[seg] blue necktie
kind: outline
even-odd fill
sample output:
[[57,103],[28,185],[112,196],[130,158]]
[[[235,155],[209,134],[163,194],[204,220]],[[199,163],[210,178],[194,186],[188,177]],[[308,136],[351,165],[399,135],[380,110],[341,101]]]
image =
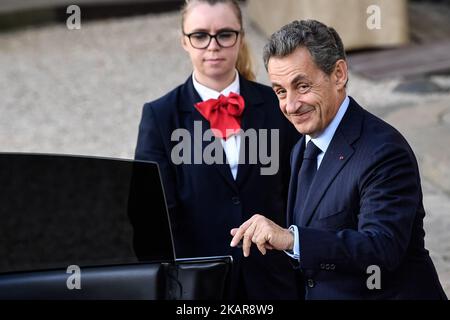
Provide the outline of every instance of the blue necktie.
[[322,151],[310,140],[308,143],[304,152],[303,159],[299,173],[298,177],[296,198],[293,215],[294,220],[294,224],[299,225],[301,220],[301,216],[303,215],[303,211],[305,207],[305,202],[307,198],[311,184],[317,171],[317,157]]

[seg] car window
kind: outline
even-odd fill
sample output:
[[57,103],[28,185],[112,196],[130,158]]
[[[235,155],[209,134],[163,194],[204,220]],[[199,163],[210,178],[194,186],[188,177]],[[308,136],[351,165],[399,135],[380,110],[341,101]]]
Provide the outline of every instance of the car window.
[[[84,157],[49,155],[11,154],[0,154],[0,273],[61,268],[71,265],[88,266],[121,264],[142,261],[168,261],[174,259],[173,247],[165,201],[157,165],[149,162]],[[136,246],[140,248],[139,254],[135,251]]]

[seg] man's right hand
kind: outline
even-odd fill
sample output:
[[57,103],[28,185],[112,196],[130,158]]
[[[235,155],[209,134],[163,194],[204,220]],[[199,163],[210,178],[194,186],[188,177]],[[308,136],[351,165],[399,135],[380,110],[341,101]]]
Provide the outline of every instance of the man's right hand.
[[294,243],[294,237],[290,231],[281,227],[269,219],[261,215],[256,214],[237,228],[232,229],[230,232],[233,238],[229,246],[236,247],[242,239],[242,247],[244,256],[248,257],[250,253],[250,249],[252,242],[256,244],[260,252],[265,255],[267,250],[292,250]]

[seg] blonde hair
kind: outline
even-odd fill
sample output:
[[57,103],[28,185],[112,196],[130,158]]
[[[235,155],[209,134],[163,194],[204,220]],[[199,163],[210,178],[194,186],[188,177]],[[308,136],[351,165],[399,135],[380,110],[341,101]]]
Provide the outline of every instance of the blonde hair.
[[236,64],[236,68],[243,77],[248,80],[255,81],[256,78],[253,69],[253,65],[250,51],[248,45],[244,36],[242,12],[240,7],[238,1],[234,0],[185,0],[185,3],[181,9],[181,24],[182,30],[184,27],[185,17],[193,3],[206,3],[212,6],[219,3],[227,4],[231,5],[241,26],[242,32],[242,42],[241,47],[239,51],[238,58]]

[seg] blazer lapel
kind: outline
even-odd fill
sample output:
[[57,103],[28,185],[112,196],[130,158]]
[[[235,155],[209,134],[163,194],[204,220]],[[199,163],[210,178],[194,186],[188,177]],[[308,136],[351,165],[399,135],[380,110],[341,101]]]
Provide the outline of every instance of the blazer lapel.
[[291,158],[291,172],[289,185],[287,205],[287,213],[286,217],[287,221],[287,226],[290,226],[294,220],[293,219],[293,212],[295,204],[296,196],[297,192],[298,176],[302,161],[301,155],[303,154],[305,146],[305,138],[304,135],[294,147],[292,151]]
[[339,172],[345,165],[353,154],[354,150],[345,140],[342,135],[336,132],[332,142],[329,147],[316,174],[312,183],[307,197],[305,201],[305,206],[300,221],[300,226],[307,226],[309,223],[317,206],[324,195],[327,189]]
[[306,226],[311,222],[314,212],[330,185],[341,170],[347,164],[354,152],[352,145],[359,137],[361,133],[362,123],[361,106],[360,108],[352,98],[348,109],[336,131],[334,136],[325,154],[321,164],[314,178],[307,197],[305,201],[305,206],[300,221],[300,226]]
[[[199,111],[195,108],[195,104],[202,101],[200,96],[193,86],[192,77],[190,77],[185,84],[185,89],[182,95],[184,100],[181,103],[181,110],[187,114],[187,119],[186,124],[188,129],[192,136],[192,152],[198,152],[199,155],[201,147],[201,165],[209,165],[204,163],[203,154],[206,147],[212,143],[218,142],[218,149],[222,154],[223,164],[210,164],[215,168],[216,168],[221,176],[231,188],[237,191],[237,186],[232,175],[231,170],[226,160],[226,156],[223,148],[220,142],[214,140],[217,138],[214,138],[210,141],[203,141],[204,132],[210,129],[210,122],[204,118]],[[201,124],[201,137],[196,137],[194,133],[199,133],[199,129],[195,130],[195,124]]]
[[[260,105],[264,103],[264,101],[260,94],[252,88],[249,81],[240,76],[240,88],[241,94],[245,101],[245,107],[242,118],[241,127],[243,131],[250,129],[254,129],[256,132],[258,144],[259,144],[259,134],[258,129],[262,128],[265,118],[264,110],[261,110]],[[248,162],[251,158],[249,152],[253,150],[259,150],[255,146],[251,147],[249,144],[250,139],[244,139],[242,137],[241,141],[239,161],[237,177],[236,181],[238,185],[242,185],[246,180],[251,171],[259,168],[259,166]],[[258,154],[251,156],[256,157],[257,161],[259,164]]]

